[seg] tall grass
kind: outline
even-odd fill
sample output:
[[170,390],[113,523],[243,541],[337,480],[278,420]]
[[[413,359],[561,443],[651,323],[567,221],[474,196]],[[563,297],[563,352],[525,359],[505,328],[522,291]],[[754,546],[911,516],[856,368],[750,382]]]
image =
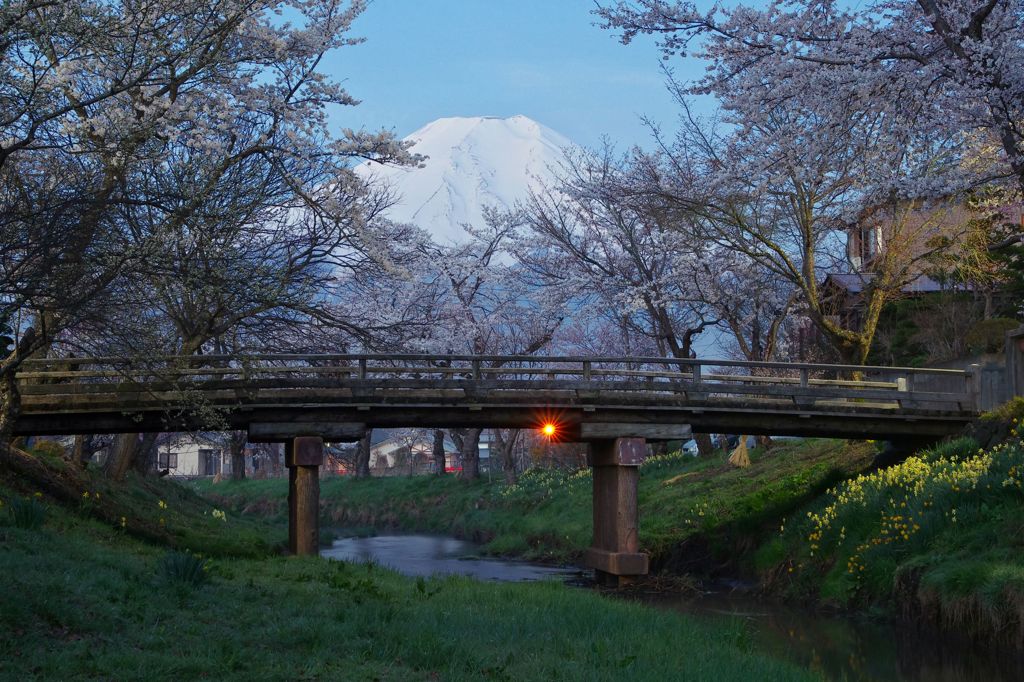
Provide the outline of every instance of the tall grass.
[[44,525],[47,515],[47,508],[40,500],[33,497],[15,497],[9,501],[8,515],[13,525],[22,529],[36,530]]

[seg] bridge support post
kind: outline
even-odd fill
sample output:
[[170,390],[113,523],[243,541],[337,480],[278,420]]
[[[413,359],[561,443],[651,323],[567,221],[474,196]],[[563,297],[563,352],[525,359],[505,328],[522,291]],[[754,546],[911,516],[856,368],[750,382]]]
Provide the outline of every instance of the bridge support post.
[[292,554],[303,556],[316,556],[319,552],[319,468],[323,461],[323,439],[319,437],[296,437],[286,443],[286,462],[289,472],[288,508],[289,512],[289,549]]
[[590,445],[590,461],[593,477],[593,545],[585,552],[584,563],[595,570],[595,577],[599,583],[614,586],[630,583],[635,577],[648,573],[648,556],[639,552],[638,529],[638,493],[639,467],[646,455],[646,441],[640,437],[593,440]]

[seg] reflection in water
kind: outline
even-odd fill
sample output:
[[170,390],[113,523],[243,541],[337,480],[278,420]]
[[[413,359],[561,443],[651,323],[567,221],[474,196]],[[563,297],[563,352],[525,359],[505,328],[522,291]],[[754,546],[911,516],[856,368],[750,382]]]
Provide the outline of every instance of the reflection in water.
[[[963,643],[944,641],[915,632],[910,628],[828,615],[755,600],[743,594],[726,590],[697,597],[675,593],[646,594],[635,598],[657,608],[668,608],[704,618],[726,619],[738,642],[747,642],[767,654],[787,659],[818,673],[827,679],[854,682],[995,682],[1024,680],[1024,659],[1018,655],[990,650],[975,650]],[[428,576],[436,574],[455,574],[496,581],[522,581],[576,577],[579,571],[490,559],[464,560],[479,550],[471,543],[445,537],[408,535],[337,540],[322,556],[341,560],[379,563],[411,576]]]
[[713,592],[698,597],[660,594],[640,597],[645,603],[703,617],[725,618],[736,627],[737,637],[747,637],[757,649],[791,660],[831,680],[846,680],[850,682],[995,682],[1024,680],[1024,660],[1016,654],[973,648],[962,642],[945,641],[916,631],[911,627],[816,613],[812,611],[759,601],[741,593]]
[[465,560],[469,556],[474,556],[479,550],[474,544],[452,538],[421,535],[403,535],[344,539],[335,541],[331,548],[321,552],[321,556],[333,559],[362,562],[375,562],[411,576],[429,576],[437,574],[451,574],[468,576],[483,580],[511,582],[561,578],[578,575],[578,571],[518,562],[484,559]]

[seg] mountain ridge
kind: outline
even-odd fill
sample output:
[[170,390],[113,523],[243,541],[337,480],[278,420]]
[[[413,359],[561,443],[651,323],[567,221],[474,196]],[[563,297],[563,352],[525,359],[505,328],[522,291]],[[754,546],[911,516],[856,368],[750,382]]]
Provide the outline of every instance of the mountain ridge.
[[387,212],[390,219],[420,225],[441,242],[454,243],[463,242],[469,238],[462,225],[482,226],[485,205],[508,209],[542,184],[555,178],[554,170],[561,162],[564,148],[573,146],[569,139],[529,117],[520,114],[506,118],[494,116],[446,117],[432,121],[402,139],[413,142],[412,151],[427,156],[422,168],[394,167],[368,161],[356,166],[356,173],[384,183],[396,193],[399,202]]

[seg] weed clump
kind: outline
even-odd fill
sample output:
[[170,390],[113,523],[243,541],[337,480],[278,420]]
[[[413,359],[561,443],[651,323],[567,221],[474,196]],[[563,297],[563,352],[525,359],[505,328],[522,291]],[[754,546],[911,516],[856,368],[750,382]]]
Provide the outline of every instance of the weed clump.
[[43,526],[46,520],[47,512],[46,506],[38,499],[34,497],[28,498],[15,498],[10,501],[8,512],[12,523],[17,527],[22,529],[35,530]]
[[160,564],[160,573],[167,582],[177,585],[198,588],[208,581],[209,562],[200,555],[188,552],[171,551],[166,554]]

